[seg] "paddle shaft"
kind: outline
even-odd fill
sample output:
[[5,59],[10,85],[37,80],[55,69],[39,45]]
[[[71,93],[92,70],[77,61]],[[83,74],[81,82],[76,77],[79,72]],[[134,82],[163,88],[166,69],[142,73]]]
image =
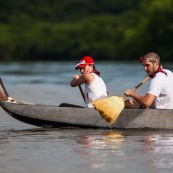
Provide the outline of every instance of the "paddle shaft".
[[[149,77],[148,75],[145,79],[132,89],[132,91],[135,91],[137,89],[147,81],[151,78]],[[124,95],[124,98],[126,98],[126,95]]]
[[82,96],[85,103],[85,96],[82,88],[80,84],[79,86],[78,86]]
[[144,79],[144,80],[131,90],[134,91],[142,85],[151,78],[148,76]]

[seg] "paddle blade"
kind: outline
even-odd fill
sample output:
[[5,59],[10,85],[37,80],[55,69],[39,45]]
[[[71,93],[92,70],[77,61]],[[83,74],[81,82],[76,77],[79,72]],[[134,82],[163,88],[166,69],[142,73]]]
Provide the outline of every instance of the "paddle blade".
[[107,120],[106,121],[112,124],[118,117],[121,112],[124,108],[124,101],[123,97],[113,96],[111,97],[102,99],[94,100],[92,102],[96,110],[98,110],[98,111],[103,118]]

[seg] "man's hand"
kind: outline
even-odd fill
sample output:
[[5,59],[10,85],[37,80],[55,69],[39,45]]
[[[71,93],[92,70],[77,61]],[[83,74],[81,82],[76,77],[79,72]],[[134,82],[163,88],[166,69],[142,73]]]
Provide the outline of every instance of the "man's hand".
[[73,79],[79,79],[79,75],[75,75],[74,74]]
[[124,94],[125,95],[128,97],[131,97],[133,92],[133,90],[129,89],[127,89]]

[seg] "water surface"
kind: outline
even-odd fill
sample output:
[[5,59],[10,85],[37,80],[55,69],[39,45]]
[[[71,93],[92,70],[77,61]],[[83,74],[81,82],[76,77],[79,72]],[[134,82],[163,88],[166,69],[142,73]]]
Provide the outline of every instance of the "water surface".
[[[94,172],[144,173],[148,172],[155,173],[162,173],[173,172],[173,131],[169,130],[109,130],[101,130],[73,128],[41,129],[18,121],[9,116],[0,108],[0,173],[55,173],[84,172],[82,173]],[[77,62],[50,62],[38,62],[36,63],[18,63],[0,64],[0,75],[10,95],[17,99],[37,103],[58,105],[63,102],[84,105],[81,95],[78,88],[72,88],[69,84],[74,74],[80,73],[74,70],[74,66]],[[147,76],[146,75],[141,64],[135,63],[98,62],[96,66],[101,72],[101,76],[105,81],[110,95],[115,95],[122,96],[125,89],[134,87]],[[137,90],[138,93],[145,94],[148,82]],[[173,66],[169,64],[164,66],[173,70]]]

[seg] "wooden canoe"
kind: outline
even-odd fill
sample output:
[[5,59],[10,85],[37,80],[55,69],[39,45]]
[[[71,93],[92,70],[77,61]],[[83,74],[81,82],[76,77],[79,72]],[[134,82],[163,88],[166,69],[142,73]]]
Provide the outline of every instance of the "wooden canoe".
[[10,98],[1,80],[0,81],[1,85],[0,86],[0,104],[3,109],[11,116],[16,119],[22,122],[32,125],[44,128],[48,128],[71,127],[89,128],[118,129],[137,129],[141,128],[164,129],[173,129],[173,110],[144,109],[124,109],[121,113],[116,121],[111,125],[102,118],[98,112],[94,109],[89,108],[85,108],[78,106],[67,104],[62,104],[59,106],[54,106],[37,104],[20,101]]

